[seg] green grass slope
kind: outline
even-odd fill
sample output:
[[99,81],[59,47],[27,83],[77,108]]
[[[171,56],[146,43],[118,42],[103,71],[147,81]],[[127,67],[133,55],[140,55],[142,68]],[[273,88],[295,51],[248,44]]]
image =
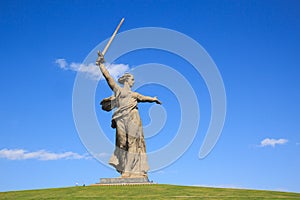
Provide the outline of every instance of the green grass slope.
[[0,199],[211,199],[209,200],[216,199],[267,199],[300,199],[300,193],[291,193],[283,192],[265,191],[251,190],[233,189],[213,188],[167,185],[156,184],[154,185],[144,185],[110,186],[89,186],[83,187],[83,186],[64,188],[34,190],[7,192],[0,192]]

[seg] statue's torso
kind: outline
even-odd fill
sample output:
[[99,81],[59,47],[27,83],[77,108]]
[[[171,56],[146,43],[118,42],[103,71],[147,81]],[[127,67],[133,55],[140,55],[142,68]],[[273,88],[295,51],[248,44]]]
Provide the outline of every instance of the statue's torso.
[[116,95],[116,106],[117,108],[113,115],[113,119],[120,119],[120,118],[128,116],[133,110],[137,108],[137,102],[138,104],[137,97],[137,93],[127,89],[121,88],[116,92],[115,97]]
[[122,88],[117,92],[116,96],[116,100],[117,106],[118,108],[135,105],[136,107],[137,103],[137,97],[136,93],[130,90],[127,90],[123,88]]

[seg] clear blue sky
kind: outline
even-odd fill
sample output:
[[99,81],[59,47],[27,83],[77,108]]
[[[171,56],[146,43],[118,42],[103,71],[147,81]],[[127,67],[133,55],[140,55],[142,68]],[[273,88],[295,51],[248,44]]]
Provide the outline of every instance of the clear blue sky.
[[[163,63],[181,72],[195,87],[201,110],[200,128],[191,146],[180,159],[163,169],[149,173],[149,178],[159,183],[264,189],[300,192],[300,122],[300,62],[299,58],[300,48],[300,1],[270,1],[262,1],[63,1],[0,1],[0,60],[1,66],[0,83],[0,191],[71,186],[77,184],[89,184],[98,182],[100,177],[114,177],[119,176],[114,170],[89,157],[86,149],[79,137],[73,120],[72,105],[73,86],[77,72],[62,69],[54,62],[58,59],[64,59],[69,63],[81,63],[92,49],[105,39],[109,37],[122,17],[126,19],[119,32],[142,27],[162,27],[178,31],[192,38],[204,47],[216,64],[223,79],[227,98],[227,112],[225,124],[220,139],[210,154],[202,160],[198,158],[199,149],[203,141],[210,117],[209,94],[201,77],[194,75],[191,66],[177,56],[160,51],[148,50],[132,52],[114,61],[129,65],[130,69],[145,63]],[[138,90],[143,94],[159,96],[168,115],[166,126],[161,132],[146,141],[148,150],[153,151],[167,144],[174,135],[172,125],[178,126],[179,121],[176,109],[178,105],[171,94],[162,89],[146,86]],[[111,95],[104,81],[100,80],[95,99],[95,108],[98,119],[103,117],[103,127],[109,125],[110,114],[103,111],[97,105],[101,98]],[[144,124],[149,123],[148,109],[151,105],[141,105],[140,109]],[[107,129],[109,137],[113,140],[113,130]]]

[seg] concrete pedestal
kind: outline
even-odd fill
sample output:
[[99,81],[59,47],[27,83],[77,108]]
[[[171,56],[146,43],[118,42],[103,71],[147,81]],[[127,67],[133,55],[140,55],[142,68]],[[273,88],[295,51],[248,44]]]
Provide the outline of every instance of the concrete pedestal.
[[139,178],[100,178],[100,183],[94,184],[97,185],[124,185],[141,184],[152,184],[152,182],[149,182],[148,178],[146,177],[143,177]]

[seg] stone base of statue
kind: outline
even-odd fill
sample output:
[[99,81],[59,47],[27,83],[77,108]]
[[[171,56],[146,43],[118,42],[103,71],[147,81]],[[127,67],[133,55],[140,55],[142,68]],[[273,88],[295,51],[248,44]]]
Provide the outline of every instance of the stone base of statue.
[[119,177],[121,178],[100,178],[100,183],[93,184],[96,185],[131,185],[148,184],[153,184],[153,182],[151,181],[146,177],[127,178],[125,178]]

